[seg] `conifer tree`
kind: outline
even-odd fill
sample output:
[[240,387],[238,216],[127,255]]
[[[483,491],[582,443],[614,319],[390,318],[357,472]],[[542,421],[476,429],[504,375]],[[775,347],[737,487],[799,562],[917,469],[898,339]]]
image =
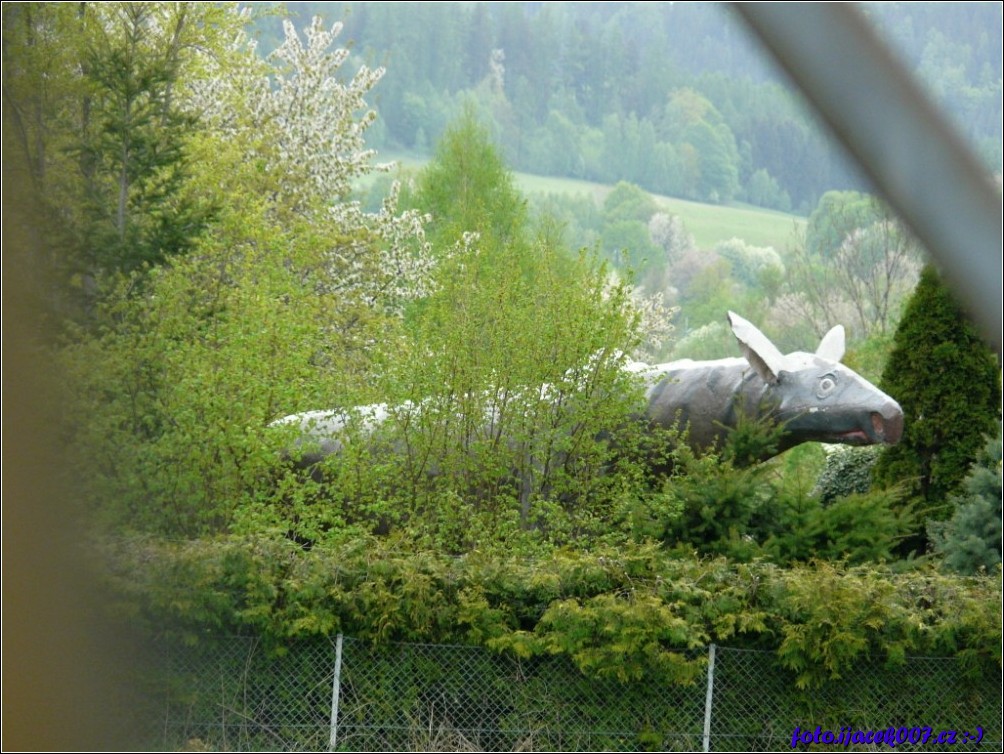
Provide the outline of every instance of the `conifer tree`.
[[945,519],[951,509],[948,496],[957,490],[983,444],[985,435],[995,435],[1001,416],[1001,371],[995,354],[982,340],[934,268],[927,265],[904,313],[894,339],[894,346],[880,383],[881,389],[899,401],[905,413],[905,426],[902,441],[881,456],[875,470],[876,480],[886,485],[906,484],[912,496],[919,499],[929,519]]
[[975,573],[981,568],[991,569],[1001,563],[1002,535],[1002,446],[1000,433],[995,439],[988,441],[979,459],[963,482],[964,493],[953,498],[955,509],[952,518],[946,522],[932,522],[928,531],[936,551],[944,555],[944,564],[948,569],[962,573]]

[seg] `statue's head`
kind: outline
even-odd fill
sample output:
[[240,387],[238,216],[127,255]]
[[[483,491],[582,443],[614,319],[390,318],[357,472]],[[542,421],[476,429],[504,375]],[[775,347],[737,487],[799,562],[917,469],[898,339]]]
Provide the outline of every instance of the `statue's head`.
[[808,440],[853,445],[896,444],[903,432],[903,412],[898,403],[841,362],[845,349],[844,327],[837,325],[825,335],[814,353],[796,352],[785,355],[756,327],[733,312],[729,312],[729,321],[745,357],[755,372],[766,384],[775,419],[784,425],[786,437],[784,444],[787,448]]

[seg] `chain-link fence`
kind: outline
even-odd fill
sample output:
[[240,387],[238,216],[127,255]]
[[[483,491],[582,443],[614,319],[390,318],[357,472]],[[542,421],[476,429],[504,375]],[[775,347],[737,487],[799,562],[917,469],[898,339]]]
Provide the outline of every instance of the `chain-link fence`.
[[323,751],[328,749],[332,716],[332,681],[335,670],[335,655],[332,644],[326,641],[297,644],[282,654],[264,651],[256,640],[235,638],[209,647],[166,647],[164,672],[151,680],[166,690],[162,742],[151,742],[154,748],[173,750],[262,751]]
[[[930,737],[922,744],[927,727],[934,740],[941,731],[956,731],[957,744],[965,748],[1000,749],[1002,704],[1000,668],[975,679],[957,658],[908,657],[902,665],[890,665],[885,659],[869,658],[856,664],[854,669],[810,692],[799,693],[794,687],[794,674],[780,666],[774,653],[717,647],[714,668],[714,697],[711,703],[710,750],[731,751],[770,751],[791,749],[795,727],[813,733],[817,726],[838,736],[847,728],[847,733],[896,730],[895,749],[936,751],[954,747],[936,744]],[[876,750],[891,746],[867,744],[847,747],[820,746],[825,749]],[[984,731],[979,745],[963,741],[964,732],[976,733],[976,725]],[[920,728],[918,746],[908,743],[914,728]],[[900,728],[907,729],[906,742],[900,744]]]
[[[266,652],[254,641],[237,638],[211,651],[174,648],[167,656],[168,690],[163,727],[155,747],[177,750],[511,751],[789,750],[796,726],[811,735],[817,727],[850,737],[857,731],[906,729],[905,744],[897,740],[896,749],[937,751],[953,747],[936,741],[940,730],[955,730],[957,746],[1001,750],[1001,669],[974,677],[956,658],[911,658],[896,666],[872,659],[810,693],[795,688],[793,673],[779,666],[775,653],[714,647],[686,654],[706,671],[691,685],[588,679],[564,657],[522,659],[476,647],[410,644],[377,647],[341,636],[328,642],[295,645],[281,654]],[[875,750],[879,745],[852,741],[843,750]],[[964,733],[976,733],[978,725],[984,731],[979,744],[963,740]],[[927,727],[932,732],[925,747],[922,737]]]

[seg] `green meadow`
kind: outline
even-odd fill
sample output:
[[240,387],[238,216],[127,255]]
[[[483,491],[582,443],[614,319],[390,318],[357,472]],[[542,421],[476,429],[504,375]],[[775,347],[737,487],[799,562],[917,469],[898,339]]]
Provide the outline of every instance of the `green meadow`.
[[[700,248],[712,248],[717,242],[737,237],[755,246],[771,246],[782,253],[791,243],[794,234],[805,227],[806,218],[800,216],[734,202],[726,205],[705,204],[666,196],[653,195],[659,208],[680,217]],[[516,185],[528,197],[538,194],[566,194],[590,196],[600,208],[613,186],[581,180],[512,172]],[[396,162],[404,172],[418,171],[427,162],[427,158],[402,154],[380,154],[377,160],[383,162]]]

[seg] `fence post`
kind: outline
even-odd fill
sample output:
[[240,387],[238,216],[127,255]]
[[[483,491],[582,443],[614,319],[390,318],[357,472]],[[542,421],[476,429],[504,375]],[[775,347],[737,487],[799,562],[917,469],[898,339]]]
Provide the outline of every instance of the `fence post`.
[[712,710],[716,644],[709,644],[709,650],[706,699],[703,741],[703,752],[710,752],[710,731]]
[[337,724],[340,688],[340,679],[342,659],[342,655],[343,635],[339,632],[336,637],[334,671],[332,689],[332,698],[330,724],[329,751],[335,751],[337,742]]

